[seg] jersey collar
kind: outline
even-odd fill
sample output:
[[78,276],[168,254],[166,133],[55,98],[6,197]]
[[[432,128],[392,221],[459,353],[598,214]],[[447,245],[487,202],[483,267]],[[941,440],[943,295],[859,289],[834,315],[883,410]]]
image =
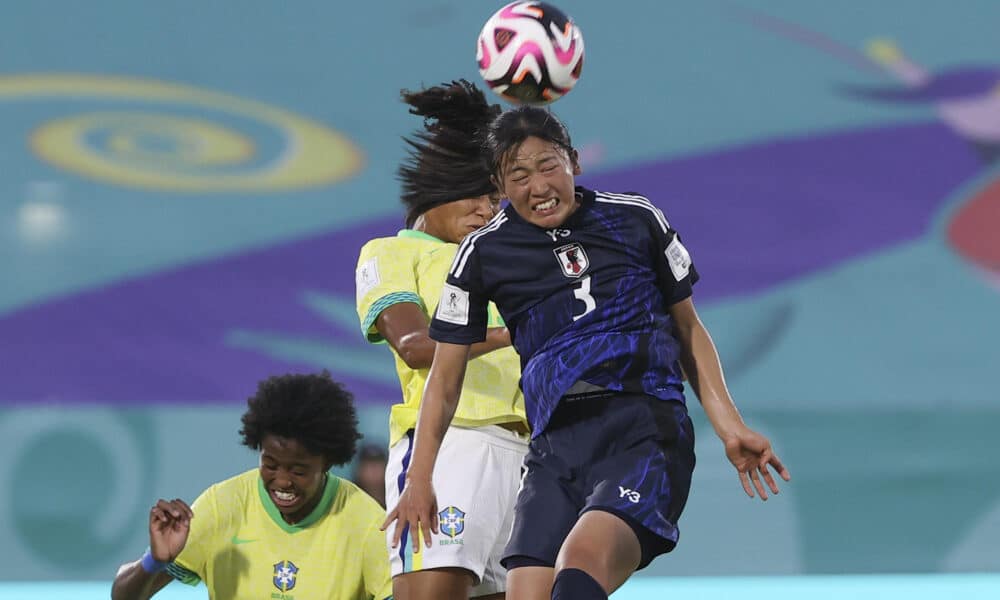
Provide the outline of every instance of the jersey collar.
[[431,235],[421,231],[410,229],[403,229],[398,232],[396,236],[405,238],[420,239],[441,243],[445,243],[444,241]]
[[580,200],[580,206],[567,220],[564,224],[573,224],[583,217],[581,216],[595,203],[596,192],[581,186],[575,186],[575,193]]
[[296,524],[289,524],[283,518],[280,512],[273,502],[265,487],[262,479],[258,475],[258,490],[260,499],[266,512],[270,517],[280,528],[289,533],[296,533],[312,525],[328,512],[339,487],[340,479],[332,474],[328,474],[326,483],[320,501],[310,514]]
[[[592,190],[579,186],[575,186],[575,194],[580,202],[580,207],[570,215],[564,223],[558,226],[561,227],[571,226],[576,223],[595,201],[596,193]],[[519,215],[512,205],[508,203],[504,209],[508,217],[526,224],[534,226]]]

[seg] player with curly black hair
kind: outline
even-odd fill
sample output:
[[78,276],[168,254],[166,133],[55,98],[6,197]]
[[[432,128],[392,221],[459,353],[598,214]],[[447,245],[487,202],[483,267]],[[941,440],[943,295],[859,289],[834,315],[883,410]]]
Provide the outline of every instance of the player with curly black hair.
[[384,514],[379,504],[352,483],[328,473],[331,467],[350,462],[360,438],[352,394],[326,372],[316,375],[282,375],[261,381],[255,395],[248,399],[240,433],[244,446],[259,452],[259,467],[211,486],[190,506],[181,499],[157,501],[149,515],[150,547],[140,560],[125,564],[119,570],[112,588],[112,600],[148,599],[174,579],[193,585],[204,580],[212,599],[270,597],[292,591],[301,598],[380,599],[391,598],[391,583],[380,526]]
[[325,373],[320,376],[287,375],[273,377],[261,382],[257,394],[248,400],[248,409],[241,419],[243,426],[240,432],[243,445],[259,451],[268,435],[297,440],[311,454],[322,457],[332,466],[347,464],[355,454],[357,442],[361,437],[357,430],[358,423],[351,393]]

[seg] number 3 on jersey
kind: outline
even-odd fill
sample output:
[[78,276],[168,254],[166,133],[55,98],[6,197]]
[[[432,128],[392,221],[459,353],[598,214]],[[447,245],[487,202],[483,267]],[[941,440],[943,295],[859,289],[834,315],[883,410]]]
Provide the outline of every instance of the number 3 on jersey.
[[574,297],[580,301],[584,302],[585,306],[584,311],[580,314],[573,316],[573,320],[576,321],[592,311],[596,308],[596,301],[590,293],[591,289],[591,276],[587,275],[580,280],[578,286],[574,288]]

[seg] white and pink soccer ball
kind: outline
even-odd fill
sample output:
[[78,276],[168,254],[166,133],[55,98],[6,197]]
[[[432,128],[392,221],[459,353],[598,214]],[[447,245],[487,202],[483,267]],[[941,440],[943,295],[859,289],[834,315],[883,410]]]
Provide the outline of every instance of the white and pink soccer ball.
[[549,104],[569,92],[579,79],[583,64],[584,44],[582,34],[574,22],[562,11],[548,3],[533,1],[518,1],[507,5],[497,11],[484,25],[477,42],[477,59],[480,73],[487,85],[495,92],[508,101],[520,104]]

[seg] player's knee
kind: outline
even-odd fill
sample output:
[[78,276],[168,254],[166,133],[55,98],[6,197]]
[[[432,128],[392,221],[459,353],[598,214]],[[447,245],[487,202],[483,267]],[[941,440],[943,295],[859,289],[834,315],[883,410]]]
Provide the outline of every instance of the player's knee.
[[555,578],[551,596],[551,600],[608,600],[606,587],[585,571],[572,568],[560,570]]
[[599,540],[578,536],[569,538],[561,549],[557,558],[556,567],[557,572],[567,569],[578,569],[588,573],[604,586],[609,580],[614,567],[614,559],[608,550],[608,546],[599,542]]
[[635,571],[641,559],[641,548],[634,532],[623,520],[611,514],[599,511],[590,511],[585,514],[563,544],[556,561],[556,570],[578,569],[590,574],[605,590],[616,590]]

